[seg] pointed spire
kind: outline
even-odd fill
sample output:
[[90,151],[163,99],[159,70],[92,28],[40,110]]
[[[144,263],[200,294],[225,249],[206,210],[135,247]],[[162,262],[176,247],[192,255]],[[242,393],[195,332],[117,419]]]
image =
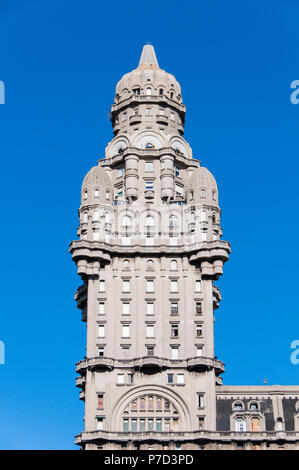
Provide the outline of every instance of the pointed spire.
[[144,45],[139,63],[139,67],[140,65],[149,64],[153,64],[158,66],[158,63],[156,55],[154,48],[151,44],[148,44]]

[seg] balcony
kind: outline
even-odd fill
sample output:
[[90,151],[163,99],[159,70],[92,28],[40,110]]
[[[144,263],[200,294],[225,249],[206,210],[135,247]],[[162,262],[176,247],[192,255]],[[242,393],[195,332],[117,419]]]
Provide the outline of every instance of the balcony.
[[213,442],[221,443],[240,442],[268,442],[285,441],[294,443],[299,441],[299,432],[295,431],[240,432],[228,431],[214,431],[204,430],[173,432],[154,432],[150,431],[142,432],[125,432],[99,431],[95,431],[83,432],[76,436],[75,443],[78,445],[94,442],[126,442],[129,440],[142,442],[167,442],[171,441],[188,442],[192,441],[199,444]]
[[188,359],[187,360],[187,367],[189,371],[193,370],[197,372],[202,372],[208,370],[215,369],[215,374],[218,375],[224,372],[225,371],[224,364],[224,363],[218,360],[206,357],[200,356],[202,357],[196,357]]
[[161,358],[154,356],[146,356],[138,359],[134,359],[134,369],[143,372],[147,373],[151,372],[155,373],[167,368],[165,361]]
[[142,122],[142,116],[138,114],[134,114],[132,117],[131,115],[129,119],[130,125],[133,125],[138,124]]
[[82,360],[76,364],[76,372],[84,376],[85,376],[87,370],[96,371],[111,371],[116,367],[121,367],[125,365],[141,372],[151,372],[153,373],[168,369],[177,369],[186,368],[198,372],[203,372],[214,368],[216,375],[218,375],[224,372],[224,363],[213,358],[201,356],[199,357],[193,357],[186,359],[172,359],[155,356],[146,356],[129,359],[115,359],[110,357],[100,356]]
[[163,114],[158,114],[156,117],[156,121],[158,124],[162,124],[167,125],[168,123],[168,116],[167,116]]
[[146,190],[145,189],[144,195],[145,199],[154,199],[155,194],[153,189],[150,190],[150,189]]

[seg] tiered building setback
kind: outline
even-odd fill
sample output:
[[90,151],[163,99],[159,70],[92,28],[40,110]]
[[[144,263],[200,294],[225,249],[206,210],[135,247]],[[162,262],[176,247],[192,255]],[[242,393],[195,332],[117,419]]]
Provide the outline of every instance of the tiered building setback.
[[299,387],[259,386],[238,387],[222,385],[223,363],[214,356],[214,313],[221,299],[220,291],[214,283],[222,273],[230,252],[230,244],[222,239],[217,184],[212,174],[193,157],[191,148],[184,138],[185,107],[183,103],[180,86],[175,77],[160,68],[152,45],[145,45],[137,68],[123,76],[117,85],[115,100],[111,108],[111,119],[114,136],[106,148],[105,155],[85,176],[81,190],[80,223],[77,240],[71,243],[70,250],[83,283],[76,292],[77,304],[87,325],[86,357],[77,364],[77,386],[81,389],[80,398],[85,401],[85,430],[76,437],[76,443],[84,449],[221,449],[246,448],[297,448],[299,440]]

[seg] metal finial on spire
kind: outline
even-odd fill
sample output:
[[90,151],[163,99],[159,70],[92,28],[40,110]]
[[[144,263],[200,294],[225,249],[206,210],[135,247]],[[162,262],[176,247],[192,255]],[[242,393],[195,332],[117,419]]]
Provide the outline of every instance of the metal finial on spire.
[[144,44],[139,64],[139,66],[145,64],[153,64],[158,66],[158,63],[156,55],[154,48],[151,44],[146,44],[145,46]]

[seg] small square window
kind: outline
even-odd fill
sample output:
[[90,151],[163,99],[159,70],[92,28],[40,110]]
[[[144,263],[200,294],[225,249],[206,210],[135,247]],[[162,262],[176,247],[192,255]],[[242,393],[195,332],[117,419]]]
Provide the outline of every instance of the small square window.
[[172,384],[174,383],[174,374],[167,374],[167,383]]
[[181,385],[184,384],[184,374],[177,374],[177,384]]
[[153,162],[146,162],[146,171],[148,172],[152,172],[153,170]]
[[153,315],[154,313],[154,304],[150,302],[148,302],[147,305],[147,315]]
[[121,384],[121,385],[125,383],[125,379],[124,381],[125,377],[124,374],[118,374],[117,377],[117,384]]

